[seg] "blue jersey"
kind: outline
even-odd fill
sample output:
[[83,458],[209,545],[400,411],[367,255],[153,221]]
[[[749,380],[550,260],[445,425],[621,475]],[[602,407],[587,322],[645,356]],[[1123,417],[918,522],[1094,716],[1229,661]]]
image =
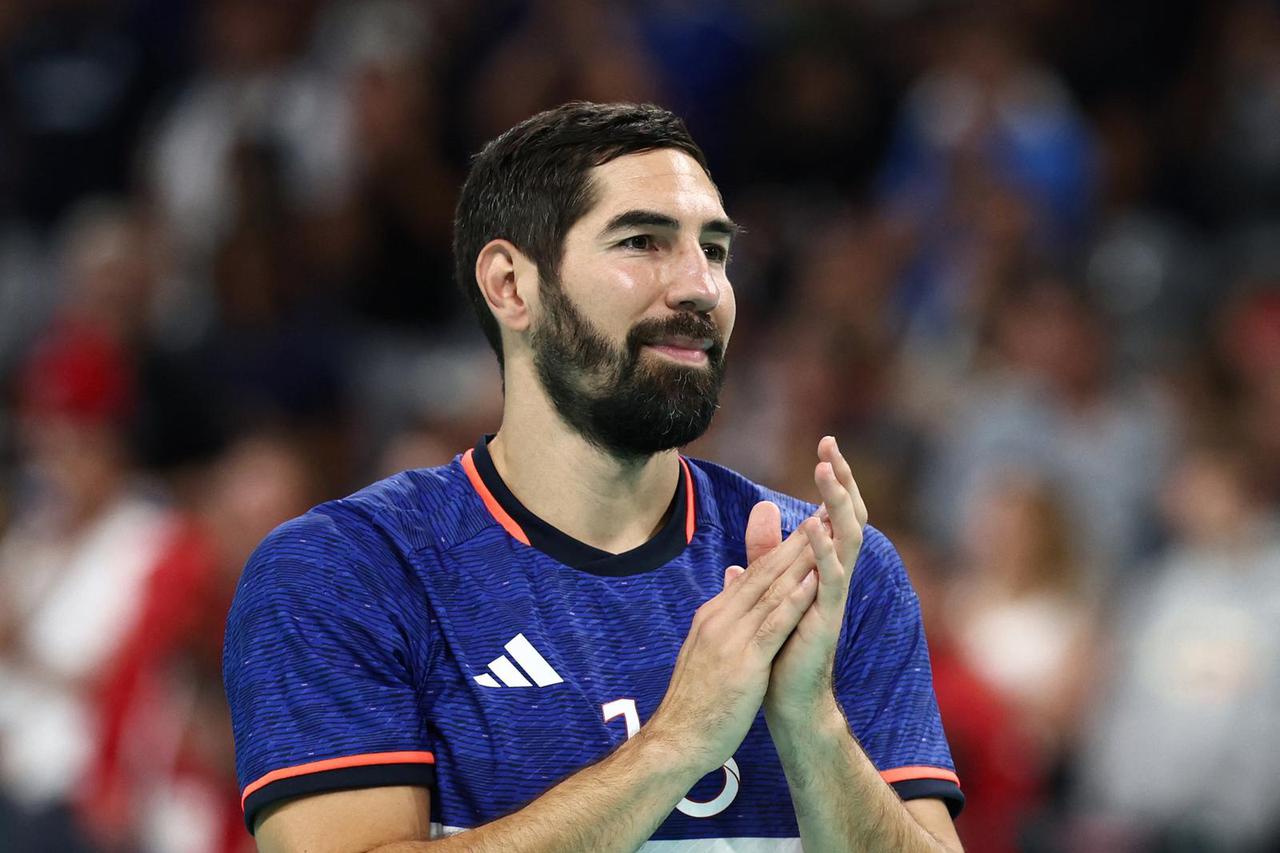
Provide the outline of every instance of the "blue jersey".
[[[785,534],[815,510],[814,506],[763,488],[720,466],[685,458],[667,523],[648,543],[616,556],[574,540],[528,512],[502,483],[482,442],[449,465],[399,474],[280,526],[259,546],[246,567],[229,617],[223,668],[235,735],[238,773],[248,826],[266,805],[307,793],[386,785],[423,785],[431,790],[431,821],[441,833],[475,827],[517,810],[569,775],[611,752],[655,712],[696,609],[722,589],[724,567],[745,564],[744,535],[749,510],[760,499],[779,504]],[[963,801],[935,701],[917,599],[890,541],[868,526],[854,573],[833,675],[837,698],[864,751],[901,797],[940,797],[956,812]],[[798,850],[798,830],[785,778],[761,713],[729,762],[697,783],[653,835],[653,849],[680,849],[679,841],[722,839],[723,850]]]

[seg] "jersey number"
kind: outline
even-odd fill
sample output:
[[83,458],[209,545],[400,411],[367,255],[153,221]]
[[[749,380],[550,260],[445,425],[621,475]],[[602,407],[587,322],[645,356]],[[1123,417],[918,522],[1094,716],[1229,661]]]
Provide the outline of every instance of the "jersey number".
[[[682,813],[693,818],[707,818],[718,814],[725,810],[735,799],[739,789],[741,775],[735,760],[731,757],[722,766],[724,777],[724,784],[718,795],[707,801],[700,801],[683,798],[675,807]],[[624,698],[602,704],[604,719],[606,723],[621,716],[624,720],[628,740],[637,734],[641,725],[634,699]]]

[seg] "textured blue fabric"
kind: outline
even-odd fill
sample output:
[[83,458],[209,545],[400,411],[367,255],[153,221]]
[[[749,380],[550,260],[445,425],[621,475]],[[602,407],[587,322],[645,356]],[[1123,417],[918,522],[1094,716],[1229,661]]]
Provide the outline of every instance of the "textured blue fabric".
[[[791,531],[816,507],[763,488],[722,467],[692,459],[697,527],[691,542],[675,560],[638,575],[604,576],[568,567],[513,538],[494,520],[457,459],[448,466],[399,474],[280,526],[260,545],[248,563],[229,617],[224,664],[242,790],[278,770],[327,759],[384,752],[429,751],[436,757],[431,820],[453,827],[475,826],[514,811],[571,773],[607,754],[627,737],[623,718],[605,721],[604,704],[632,698],[642,723],[657,709],[696,608],[720,590],[726,565],[745,563],[743,536],[750,508],[762,498],[781,506],[784,530]],[[953,770],[935,700],[917,600],[894,548],[880,532],[868,526],[854,575],[836,666],[835,688],[854,732],[879,770],[919,765]],[[734,757],[741,781],[737,797],[715,817],[693,817],[675,810],[653,837],[659,839],[798,835],[785,780],[761,714]],[[564,681],[545,686],[509,687],[497,683],[491,664],[520,633]],[[715,771],[696,785],[688,799],[709,801],[725,786],[725,772]]]

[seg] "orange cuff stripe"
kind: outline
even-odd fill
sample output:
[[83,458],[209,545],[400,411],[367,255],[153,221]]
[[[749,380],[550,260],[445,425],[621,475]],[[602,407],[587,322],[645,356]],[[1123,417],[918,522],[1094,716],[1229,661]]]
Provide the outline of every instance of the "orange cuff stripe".
[[684,471],[686,492],[686,504],[687,508],[686,519],[686,543],[692,542],[695,531],[695,498],[693,484],[693,478],[688,464],[683,457],[678,457]]
[[472,458],[474,448],[469,448],[463,455],[461,461],[469,480],[490,513],[499,524],[514,538],[526,546],[530,545],[528,537],[519,525],[501,506],[485,485],[478,471]]
[[401,751],[355,755],[317,761],[273,771],[268,773],[246,787],[243,793],[241,802],[243,810],[245,802],[249,796],[266,785],[285,779],[333,770],[354,767],[397,764],[435,764],[434,753],[423,751]]
[[958,777],[954,772],[941,768],[926,766],[908,766],[887,770],[880,773],[885,782],[890,784],[903,781],[922,779],[938,779],[952,782],[959,786],[960,782]]

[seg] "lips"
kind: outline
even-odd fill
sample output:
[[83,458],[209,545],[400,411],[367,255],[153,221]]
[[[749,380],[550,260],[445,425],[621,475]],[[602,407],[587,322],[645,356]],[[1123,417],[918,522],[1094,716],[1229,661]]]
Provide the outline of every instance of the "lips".
[[691,365],[702,366],[719,364],[723,347],[719,333],[711,320],[692,314],[681,314],[662,320],[641,321],[628,335],[628,349],[637,355],[641,348],[648,349],[664,358]]
[[680,335],[669,335],[648,342],[649,346],[689,350],[708,351],[714,344],[714,340],[706,337],[695,337]]
[[649,349],[667,358],[680,362],[691,364],[704,365],[709,362],[710,356],[708,352],[709,346],[704,346],[705,339],[692,339],[678,342],[666,340],[645,345]]

